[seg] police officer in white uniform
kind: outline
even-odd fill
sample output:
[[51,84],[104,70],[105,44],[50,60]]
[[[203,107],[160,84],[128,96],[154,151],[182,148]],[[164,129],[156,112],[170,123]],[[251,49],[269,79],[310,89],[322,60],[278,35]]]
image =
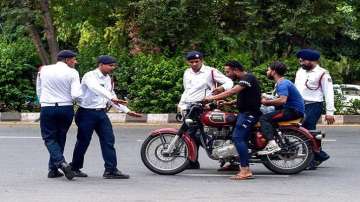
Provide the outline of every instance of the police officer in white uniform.
[[[203,64],[203,54],[198,51],[192,51],[187,53],[186,58],[187,62],[190,67],[185,72],[183,76],[183,81],[184,91],[178,104],[179,110],[184,110],[193,102],[201,101],[206,96],[213,94],[217,94],[226,90],[231,89],[233,85],[233,81],[229,78],[224,75],[216,69]],[[198,129],[194,129],[189,131],[190,135],[196,140],[198,149],[200,145],[200,140],[196,133]],[[200,167],[199,162],[196,160],[195,162],[191,162],[188,168],[193,169],[199,169]],[[216,87],[216,83],[222,84],[220,85],[222,86]]]
[[[317,122],[321,116],[323,107],[323,102],[326,101],[326,112],[325,119],[329,125],[335,123],[334,114],[336,110],[334,106],[334,96],[333,85],[331,77],[328,71],[320,66],[319,63],[320,54],[318,51],[311,49],[302,49],[296,54],[299,59],[299,61],[301,68],[297,71],[295,80],[295,84],[297,88],[303,97],[305,104],[305,119],[302,126],[309,130],[315,130]],[[314,169],[322,162],[329,159],[329,155],[321,150],[320,153],[315,153],[314,161],[310,164],[310,169]]]
[[39,97],[41,106],[40,119],[41,134],[50,155],[48,177],[51,178],[60,177],[64,175],[58,171],[58,167],[63,171],[67,179],[71,180],[74,176],[70,166],[66,162],[63,153],[66,140],[66,135],[74,117],[73,104],[73,100],[81,95],[79,73],[74,68],[77,62],[75,52],[68,50],[63,50],[58,53],[57,58],[58,62],[55,64],[42,67],[38,74],[37,81],[37,96]]
[[113,90],[111,79],[109,75],[117,66],[116,59],[110,56],[105,55],[98,57],[98,68],[85,74],[81,84],[83,94],[79,99],[79,104],[80,106],[75,116],[75,121],[78,127],[77,140],[74,150],[71,165],[76,177],[87,177],[87,174],[80,170],[83,166],[85,153],[90,143],[93,132],[95,131],[99,138],[103,158],[105,162],[105,171],[103,175],[104,179],[128,179],[129,175],[121,173],[117,168],[117,161],[116,152],[114,147],[115,139],[111,123],[106,113],[105,109],[108,103],[112,103],[117,109],[123,111],[129,115],[138,116],[136,112],[131,112],[128,108],[122,105],[127,103],[126,101],[118,99]]

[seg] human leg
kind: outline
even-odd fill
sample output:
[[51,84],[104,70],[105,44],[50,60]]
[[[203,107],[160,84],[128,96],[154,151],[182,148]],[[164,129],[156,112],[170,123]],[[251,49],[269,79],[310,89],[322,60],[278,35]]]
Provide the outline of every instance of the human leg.
[[252,173],[249,167],[249,161],[248,144],[251,128],[256,124],[257,120],[257,118],[251,115],[250,115],[243,113],[239,113],[237,118],[237,122],[234,129],[232,138],[239,155],[241,168],[239,173],[231,178],[231,179],[238,180],[248,179],[252,177]]
[[77,135],[77,139],[73,153],[73,156],[71,164],[73,170],[75,171],[79,170],[84,167],[83,166],[84,162],[84,157],[88,147],[91,141],[91,138],[95,127],[96,121],[96,117],[92,111],[87,111],[79,109],[76,114],[75,119],[78,128]]
[[302,116],[302,114],[292,109],[281,109],[261,116],[260,118],[261,130],[263,134],[268,141],[268,143],[264,149],[258,152],[259,155],[266,155],[274,153],[281,150],[281,149],[274,139],[274,135],[275,131],[274,124],[275,124],[281,121],[286,121],[295,119],[303,117]]

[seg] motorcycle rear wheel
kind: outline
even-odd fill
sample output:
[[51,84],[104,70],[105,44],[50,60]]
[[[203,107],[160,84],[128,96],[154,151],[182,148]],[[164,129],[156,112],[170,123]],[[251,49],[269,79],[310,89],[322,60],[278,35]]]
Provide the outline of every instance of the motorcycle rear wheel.
[[267,155],[262,157],[263,163],[265,167],[274,172],[278,174],[295,174],[300,172],[305,169],[309,164],[313,158],[313,151],[311,143],[305,135],[294,130],[283,130],[281,131],[286,139],[289,140],[291,146],[290,146],[288,152],[283,149],[279,152],[272,155]]
[[157,136],[149,136],[143,143],[141,149],[141,157],[142,161],[147,168],[153,172],[162,175],[174,175],[183,171],[184,171],[190,162],[188,158],[189,152],[188,147],[184,140],[180,137],[173,152],[168,156],[164,155],[164,151],[170,143],[175,136],[175,134],[165,133]]

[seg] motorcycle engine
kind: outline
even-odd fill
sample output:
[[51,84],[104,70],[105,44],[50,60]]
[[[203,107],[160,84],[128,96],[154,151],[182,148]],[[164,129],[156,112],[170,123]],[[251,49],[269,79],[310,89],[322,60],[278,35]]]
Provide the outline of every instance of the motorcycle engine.
[[223,127],[219,128],[215,127],[204,126],[204,131],[207,135],[212,137],[216,139],[229,139],[231,136],[230,131],[231,133],[231,128],[229,127]]
[[204,128],[204,132],[209,136],[211,136],[213,140],[212,145],[213,150],[212,151],[212,156],[216,159],[223,159],[225,158],[238,156],[237,150],[231,140],[231,131],[232,131],[231,127],[227,126],[223,127],[215,127],[205,126]]
[[233,157],[238,156],[238,153],[234,145],[231,140],[215,140],[213,143],[213,145],[212,156],[217,159],[224,159],[228,157]]

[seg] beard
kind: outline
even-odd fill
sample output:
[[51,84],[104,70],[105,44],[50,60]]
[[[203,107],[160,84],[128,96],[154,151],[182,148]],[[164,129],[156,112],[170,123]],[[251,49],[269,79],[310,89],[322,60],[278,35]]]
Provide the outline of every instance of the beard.
[[305,70],[310,70],[314,67],[312,65],[308,64],[309,65],[302,64],[300,65],[302,69],[303,68]]
[[271,75],[267,75],[267,78],[271,80],[274,80],[274,77]]

